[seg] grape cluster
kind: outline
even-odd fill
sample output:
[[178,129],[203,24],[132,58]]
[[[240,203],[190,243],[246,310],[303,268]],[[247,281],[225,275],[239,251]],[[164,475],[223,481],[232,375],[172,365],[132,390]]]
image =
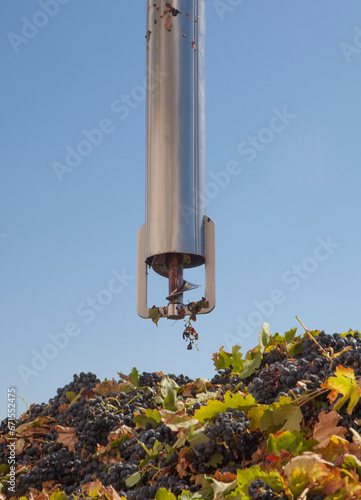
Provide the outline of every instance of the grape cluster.
[[211,469],[207,463],[218,452],[220,461],[217,465],[224,466],[231,462],[240,463],[245,460],[250,460],[253,454],[256,450],[259,444],[260,434],[249,431],[249,421],[243,411],[239,411],[231,408],[227,408],[226,412],[218,414],[214,423],[208,424],[205,430],[205,434],[209,440],[207,442],[197,445],[194,450],[195,459],[192,465],[199,473],[206,473]]
[[248,488],[248,494],[252,500],[274,500],[283,498],[287,498],[282,494],[278,494],[272,489],[270,485],[265,483],[262,479],[258,479],[252,482],[251,482]]
[[230,367],[223,370],[219,370],[217,374],[211,379],[211,385],[221,386],[220,392],[223,394],[229,390],[233,390],[243,381],[240,377],[232,372],[233,366],[231,365]]
[[47,481],[54,481],[58,482],[62,485],[65,492],[70,494],[75,491],[76,487],[83,475],[84,468],[87,464],[87,460],[80,458],[75,458],[74,453],[60,446],[59,450],[50,454],[43,458],[39,459],[35,466],[27,472],[19,475],[19,489],[24,493],[30,488],[34,488],[40,491],[42,490],[42,484]]
[[[338,365],[353,367],[356,376],[361,374],[361,338],[357,332],[353,335],[349,334],[344,338],[340,334],[328,335],[322,331],[316,338],[316,342],[309,336],[302,338],[302,353],[298,354],[293,357],[288,358],[286,353],[276,348],[263,356],[260,372],[246,379],[243,386],[254,396],[257,402],[264,404],[270,404],[280,396],[300,397],[306,390],[309,392],[319,389],[321,385],[334,371]],[[329,360],[332,352],[341,354]]]

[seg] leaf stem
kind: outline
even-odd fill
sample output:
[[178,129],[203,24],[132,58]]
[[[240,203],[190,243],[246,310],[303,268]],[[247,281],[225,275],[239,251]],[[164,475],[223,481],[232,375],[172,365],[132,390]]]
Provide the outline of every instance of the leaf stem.
[[28,404],[22,395],[18,396],[23,400],[26,405],[28,409],[29,411],[30,409],[30,408]]
[[332,363],[332,356],[330,356],[328,352],[320,345],[316,339],[305,326],[298,316],[296,314],[296,318],[300,323],[305,330],[305,331],[308,335],[308,337],[312,339],[314,343],[318,346],[328,360]]
[[308,332],[309,331],[305,326],[304,324],[297,315],[295,316],[296,318],[302,326],[304,328],[305,332]]

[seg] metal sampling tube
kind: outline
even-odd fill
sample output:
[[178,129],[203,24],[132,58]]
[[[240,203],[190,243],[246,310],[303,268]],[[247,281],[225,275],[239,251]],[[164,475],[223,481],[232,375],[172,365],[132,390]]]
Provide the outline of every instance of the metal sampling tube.
[[[147,0],[147,116],[146,179],[146,261],[158,274],[169,275],[169,294],[182,285],[183,267],[195,267],[205,263],[204,223],[205,207],[205,63],[204,49],[205,23],[205,0]],[[181,297],[176,300],[181,304]]]
[[[155,308],[158,316],[176,320],[193,313],[191,306],[183,303],[183,292],[199,287],[183,279],[183,270],[205,264],[205,299],[200,314],[209,313],[215,306],[215,224],[205,213],[205,0],[147,0],[147,84],[146,129],[146,220],[138,232],[137,312],[143,318],[152,317]],[[169,293],[167,306],[149,308],[147,298],[148,266],[169,280]]]

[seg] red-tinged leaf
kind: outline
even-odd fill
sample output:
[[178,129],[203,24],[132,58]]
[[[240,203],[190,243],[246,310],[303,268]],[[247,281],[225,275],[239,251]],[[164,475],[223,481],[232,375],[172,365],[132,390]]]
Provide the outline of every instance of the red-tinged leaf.
[[313,439],[306,439],[301,432],[295,431],[290,432],[288,431],[281,431],[270,435],[268,439],[267,446],[267,451],[278,456],[282,460],[289,459],[291,455],[298,455],[306,451],[311,451],[314,447],[317,442]]
[[87,495],[92,498],[96,497],[99,493],[103,486],[101,482],[99,480],[95,480],[97,481],[91,482],[88,486],[87,484],[84,490]]
[[276,453],[272,453],[270,454],[265,457],[267,461],[268,460],[272,462],[280,462],[281,460],[280,456],[275,454]]
[[241,465],[246,466],[250,464],[254,464],[263,461],[266,455],[267,451],[267,442],[263,441],[258,448],[252,455],[251,459],[249,462],[245,462]]
[[191,462],[190,458],[189,457],[190,448],[185,448],[181,449],[178,454],[179,457],[178,462],[176,468],[178,473],[181,478],[186,477],[188,474],[187,470]]
[[333,463],[325,460],[319,455],[315,453],[311,452],[305,452],[301,455],[293,458],[283,467],[283,471],[284,471],[289,480],[291,480],[293,472],[299,470],[304,470],[307,475],[311,480],[315,481],[319,481],[323,480],[329,476],[330,472],[334,467]]
[[30,492],[31,492],[29,496],[29,500],[48,500],[49,498],[48,496],[33,489],[34,488],[29,488]]
[[213,477],[214,477],[214,479],[220,482],[226,483],[230,483],[234,481],[236,479],[237,475],[227,471],[223,472],[219,471],[221,470],[216,470]]
[[340,394],[342,397],[335,403],[334,410],[339,410],[349,399],[349,403],[347,407],[347,411],[350,415],[358,402],[361,395],[361,390],[356,381],[353,369],[339,365],[336,367],[335,376],[331,376],[320,386],[330,390],[328,397],[332,404]]

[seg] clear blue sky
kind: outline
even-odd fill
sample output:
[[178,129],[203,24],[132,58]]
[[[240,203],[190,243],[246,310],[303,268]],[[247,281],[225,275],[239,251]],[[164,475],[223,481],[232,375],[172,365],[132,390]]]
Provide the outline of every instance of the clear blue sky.
[[[212,314],[198,318],[199,350],[188,351],[182,338],[183,322],[160,321],[159,326],[136,316],[136,256],[137,230],[145,221],[145,103],[142,88],[145,71],[146,2],[137,0],[80,0],[44,1],[17,0],[2,2],[0,25],[1,88],[0,283],[1,384],[0,417],[5,418],[7,388],[15,386],[28,403],[48,401],[75,373],[93,371],[102,379],[117,377],[117,370],[128,374],[134,365],[140,370],[213,377],[212,352],[239,343],[245,352],[256,344],[261,321],[269,322],[272,332],[283,332],[298,325],[294,315],[298,314],[309,329],[324,329],[329,333],[361,328],[360,306],[361,256],[360,207],[361,163],[361,4],[356,0],[295,0],[219,1],[207,0],[207,214],[216,222],[217,304]],[[73,170],[56,175],[53,162],[65,164],[68,152],[80,146],[89,130],[103,128],[91,152],[83,142],[84,157],[73,158]],[[167,291],[164,279],[152,282],[150,304],[161,302]],[[133,95],[128,115],[121,118],[111,108],[118,99]],[[116,273],[122,275],[123,290],[111,296],[105,290]],[[99,295],[110,303],[90,313],[86,301]],[[188,273],[189,281],[198,282],[203,279],[203,268]],[[190,292],[189,299],[196,300],[202,293]],[[27,407],[19,398],[19,414]],[[49,357],[41,362],[37,352]],[[233,175],[223,174],[233,166]]]

